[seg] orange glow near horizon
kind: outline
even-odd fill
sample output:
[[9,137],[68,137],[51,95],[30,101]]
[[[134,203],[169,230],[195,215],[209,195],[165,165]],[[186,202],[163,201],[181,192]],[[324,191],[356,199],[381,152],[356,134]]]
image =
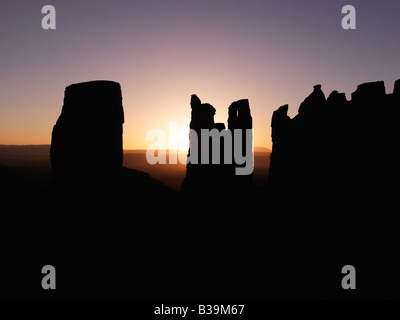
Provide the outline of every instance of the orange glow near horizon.
[[[334,90],[345,92],[348,99],[359,83],[384,80],[389,94],[395,80],[399,79],[398,63],[399,41],[394,41],[398,24],[396,2],[386,6],[360,4],[356,11],[369,23],[351,32],[340,28],[340,12],[334,2],[270,1],[228,1],[188,1],[86,1],[82,3],[55,0],[58,22],[56,30],[46,31],[40,28],[40,12],[35,1],[22,3],[11,1],[1,3],[0,108],[0,144],[50,144],[53,127],[61,112],[65,88],[70,84],[94,80],[112,80],[121,84],[125,117],[123,141],[125,149],[146,149],[152,144],[146,141],[147,132],[156,127],[168,133],[170,121],[176,121],[180,127],[188,131],[191,113],[190,96],[196,93],[201,101],[213,105],[216,110],[215,121],[227,124],[229,104],[240,99],[248,99],[253,120],[254,146],[272,149],[271,122],[273,111],[285,104],[289,104],[289,116],[294,117],[300,104],[312,91],[314,85],[321,84],[326,97]],[[185,149],[187,137],[180,133],[179,149]],[[377,19],[376,12],[386,19]],[[381,37],[382,33],[393,36]]]

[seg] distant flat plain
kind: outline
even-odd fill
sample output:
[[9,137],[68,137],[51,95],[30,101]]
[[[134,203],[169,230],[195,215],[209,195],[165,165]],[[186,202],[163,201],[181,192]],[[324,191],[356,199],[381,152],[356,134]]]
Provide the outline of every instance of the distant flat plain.
[[[49,155],[50,153],[50,145],[0,145],[0,164],[8,167],[19,175],[36,179],[49,179],[51,176],[51,168]],[[124,150],[123,165],[126,167],[146,172],[154,178],[161,181],[166,185],[175,190],[179,191],[186,172],[186,166],[178,162],[178,164],[160,164],[150,165],[146,159],[146,150]],[[256,147],[254,150],[254,181],[259,189],[266,183],[268,175],[270,155],[271,151],[265,148]],[[92,159],[88,159],[89,162],[95,162],[100,155],[93,154]]]

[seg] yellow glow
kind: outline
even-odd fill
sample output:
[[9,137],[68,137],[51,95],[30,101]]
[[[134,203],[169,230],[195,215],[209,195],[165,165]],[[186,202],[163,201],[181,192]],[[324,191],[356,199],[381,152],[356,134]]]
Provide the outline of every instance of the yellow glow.
[[181,130],[178,134],[178,141],[177,143],[179,152],[187,152],[189,147],[189,131],[188,129],[186,130]]

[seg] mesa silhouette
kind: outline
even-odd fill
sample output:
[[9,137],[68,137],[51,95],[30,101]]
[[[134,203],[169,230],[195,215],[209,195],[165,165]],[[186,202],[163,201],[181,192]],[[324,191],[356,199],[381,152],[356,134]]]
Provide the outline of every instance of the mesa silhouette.
[[62,112],[53,129],[50,156],[55,186],[75,193],[82,189],[86,195],[92,192],[108,192],[113,193],[130,191],[133,199],[137,197],[142,200],[146,197],[162,197],[162,192],[167,194],[171,191],[160,182],[151,178],[147,173],[123,167],[123,132],[124,114],[120,84],[112,81],[91,81],[71,85],[66,88]]

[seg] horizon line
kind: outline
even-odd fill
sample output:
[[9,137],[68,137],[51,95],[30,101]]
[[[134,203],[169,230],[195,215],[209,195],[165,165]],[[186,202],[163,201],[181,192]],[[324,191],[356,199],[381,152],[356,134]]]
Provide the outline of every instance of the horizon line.
[[[51,144],[0,144],[0,147],[31,147],[36,146],[47,147],[51,147]],[[167,148],[157,149],[134,148],[123,148],[123,151],[144,151],[151,150],[166,151],[175,150],[179,151],[183,149],[171,149]],[[261,149],[265,150],[269,152],[272,151],[270,148],[259,146],[255,146],[254,145],[253,150],[257,149]]]

